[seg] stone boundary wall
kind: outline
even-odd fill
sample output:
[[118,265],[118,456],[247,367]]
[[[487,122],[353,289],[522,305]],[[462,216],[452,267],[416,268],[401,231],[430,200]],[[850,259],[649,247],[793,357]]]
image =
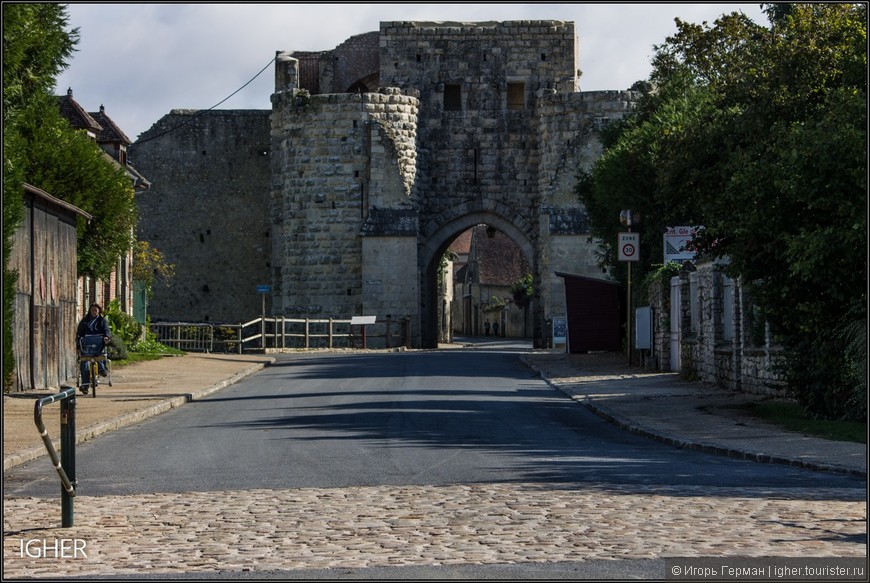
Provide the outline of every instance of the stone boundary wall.
[[[776,370],[783,354],[780,348],[772,344],[767,335],[759,346],[751,333],[751,299],[739,280],[731,281],[731,298],[725,295],[725,276],[722,265],[712,262],[699,262],[694,273],[684,272],[680,275],[681,283],[681,375],[729,389],[747,393],[781,397],[788,395],[787,385]],[[670,370],[670,335],[672,323],[670,316],[670,286],[655,282],[649,289],[649,300],[655,314],[653,337],[657,365],[660,370]],[[733,337],[725,338],[726,319],[729,315]],[[697,285],[697,307],[693,307],[692,290]],[[692,329],[691,319],[694,310],[697,319],[696,330]],[[730,304],[730,313],[725,305]]]

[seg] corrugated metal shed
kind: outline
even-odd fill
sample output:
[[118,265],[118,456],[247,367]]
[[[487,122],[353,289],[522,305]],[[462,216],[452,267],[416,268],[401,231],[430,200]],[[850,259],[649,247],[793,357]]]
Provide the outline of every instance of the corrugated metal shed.
[[617,282],[563,273],[555,272],[557,276],[564,278],[566,299],[568,327],[568,353],[579,353],[591,351],[618,351],[622,349],[624,313],[621,285]]

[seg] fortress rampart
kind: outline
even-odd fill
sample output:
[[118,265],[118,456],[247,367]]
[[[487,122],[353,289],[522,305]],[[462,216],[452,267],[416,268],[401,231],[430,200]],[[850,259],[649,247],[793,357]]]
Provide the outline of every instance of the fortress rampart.
[[[179,211],[198,209],[201,215],[182,222],[194,226],[210,216],[228,226],[253,210],[260,222],[247,228],[268,231],[266,249],[247,252],[252,269],[234,272],[247,280],[225,296],[207,295],[190,282],[184,304],[196,314],[236,314],[226,319],[239,320],[258,312],[234,296],[260,283],[272,284],[269,311],[276,315],[348,318],[353,315],[411,316],[416,345],[432,345],[438,323],[437,266],[450,241],[466,229],[483,222],[508,235],[521,248],[533,270],[535,341],[539,346],[546,339],[545,321],[564,314],[564,287],[554,271],[601,277],[588,236],[587,216],[575,193],[577,168],[590,168],[601,152],[595,130],[630,111],[638,95],[628,91],[578,92],[577,46],[573,23],[560,21],[469,22],[382,22],[379,31],[358,35],[327,51],[277,53],[271,112],[262,112],[256,127],[231,120],[235,112],[224,112],[225,127],[175,133],[135,148],[136,164],[151,178],[154,166],[176,159],[180,169],[166,172],[164,181],[154,181],[150,197],[193,201],[172,203]],[[249,246],[247,235],[238,233],[211,262],[238,264]],[[248,148],[248,143],[267,144],[268,158],[250,166],[232,157],[233,148]],[[178,265],[194,282],[207,261],[178,245]],[[165,213],[142,212],[144,231],[151,237],[168,237]],[[203,160],[184,152],[184,140],[192,140],[190,151],[224,152],[221,170],[204,170]],[[152,314],[167,319],[179,318],[174,307],[155,296]],[[196,198],[209,191],[212,208],[198,208]],[[181,170],[189,157],[197,159],[190,171]],[[225,201],[237,201],[245,207],[232,210]],[[244,204],[236,183],[245,182]],[[222,175],[230,165],[237,172]]]

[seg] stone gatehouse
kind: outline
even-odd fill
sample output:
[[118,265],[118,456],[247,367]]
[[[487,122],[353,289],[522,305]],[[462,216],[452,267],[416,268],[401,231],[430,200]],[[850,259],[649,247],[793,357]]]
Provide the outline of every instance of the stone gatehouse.
[[521,248],[533,270],[535,296],[532,303],[535,347],[547,344],[547,321],[565,314],[564,284],[555,271],[600,277],[584,211],[575,192],[577,168],[589,168],[601,152],[594,130],[629,111],[639,96],[629,91],[580,92],[574,23],[559,21],[513,21],[509,22],[381,22],[379,31],[356,35],[330,51],[277,53],[271,111],[172,111],[144,133],[130,151],[137,166],[152,179],[152,191],[140,201],[140,234],[177,264],[173,287],[156,289],[149,310],[155,320],[238,322],[258,316],[262,308],[257,285],[270,284],[266,310],[273,315],[348,318],[353,315],[411,317],[414,346],[433,346],[438,338],[437,268],[444,251],[461,232],[483,223],[507,235]]

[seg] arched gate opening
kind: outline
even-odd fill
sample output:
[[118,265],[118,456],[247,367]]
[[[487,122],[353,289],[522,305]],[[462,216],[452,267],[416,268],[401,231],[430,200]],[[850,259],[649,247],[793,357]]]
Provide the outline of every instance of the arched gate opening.
[[[525,257],[532,271],[534,283],[533,306],[539,299],[539,290],[537,270],[538,261],[530,235],[496,213],[486,211],[470,212],[445,223],[429,234],[421,233],[418,250],[421,279],[420,285],[421,303],[420,315],[421,339],[423,348],[437,348],[440,322],[439,318],[438,271],[441,258],[455,239],[463,232],[477,225],[484,224],[505,234],[517,245]],[[539,311],[530,308],[531,312],[537,320]],[[540,325],[536,320],[532,329],[538,330]]]

